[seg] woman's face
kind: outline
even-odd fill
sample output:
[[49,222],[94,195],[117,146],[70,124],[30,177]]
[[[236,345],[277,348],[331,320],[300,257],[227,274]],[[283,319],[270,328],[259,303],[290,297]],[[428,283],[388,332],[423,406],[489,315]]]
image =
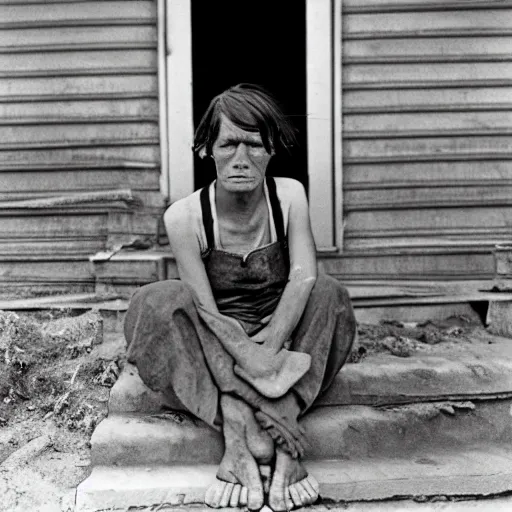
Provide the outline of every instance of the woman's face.
[[217,173],[217,184],[223,187],[226,191],[238,193],[251,192],[256,189],[263,183],[268,165],[272,155],[267,152],[262,142],[261,135],[257,132],[245,131],[235,125],[225,116],[221,114],[221,123],[218,136],[212,148],[212,155],[215,162]]

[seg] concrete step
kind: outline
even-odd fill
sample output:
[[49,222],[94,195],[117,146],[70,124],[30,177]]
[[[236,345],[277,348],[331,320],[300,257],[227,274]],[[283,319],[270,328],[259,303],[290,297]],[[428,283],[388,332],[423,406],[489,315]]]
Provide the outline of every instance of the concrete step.
[[[512,397],[512,344],[511,339],[492,335],[482,329],[476,329],[471,336],[471,341],[461,341],[457,343],[441,343],[437,345],[421,344],[420,348],[409,357],[400,357],[387,353],[371,353],[358,364],[346,364],[337,376],[328,392],[317,399],[317,405],[371,405],[375,406],[447,400],[476,400]],[[176,397],[163,395],[152,391],[142,382],[135,367],[128,364],[111,391],[109,409],[111,413],[134,412],[160,412],[162,408],[183,409],[182,405]]]
[[[503,442],[512,441],[512,425],[510,418],[512,400],[496,400],[481,402],[437,402],[380,408],[357,406],[317,407],[300,420],[311,445],[305,459],[318,460],[327,458],[340,459],[357,459],[362,457],[391,456],[397,453],[412,454],[421,449],[428,450],[461,448],[479,442]],[[163,464],[204,463],[219,464],[223,453],[222,435],[190,416],[173,412],[166,414],[142,415],[111,415],[98,426],[91,439],[92,447],[91,459],[94,466],[119,466]]]
[[[486,496],[504,493],[512,489],[512,449],[510,444],[481,444],[467,447],[460,451],[443,449],[418,451],[412,456],[404,457],[401,453],[388,457],[360,458],[356,460],[323,460],[306,462],[307,470],[319,480],[321,501],[332,507],[334,502],[355,502],[417,496],[454,496],[458,497]],[[214,481],[217,465],[201,465],[147,466],[142,465],[130,467],[95,466],[90,477],[78,486],[75,512],[90,512],[100,510],[126,510],[132,507],[157,506],[161,504],[182,505],[203,504],[205,490]]]

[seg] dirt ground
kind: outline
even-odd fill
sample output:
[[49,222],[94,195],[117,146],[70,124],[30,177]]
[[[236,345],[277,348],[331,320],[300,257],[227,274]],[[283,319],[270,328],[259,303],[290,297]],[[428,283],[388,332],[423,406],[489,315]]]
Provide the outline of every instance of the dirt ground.
[[102,342],[112,334],[103,332],[102,317],[96,311],[78,315],[71,310],[49,310],[42,312],[26,314],[0,311],[0,495],[8,497],[0,502],[0,510],[11,512],[34,510],[49,511],[71,510],[70,501],[73,490],[90,472],[90,437],[95,427],[107,414],[109,389],[116,381],[123,363],[122,337],[117,334],[117,344],[113,349]]
[[[17,313],[0,310],[0,497],[0,511],[11,512],[26,511],[51,512],[72,512],[74,489],[90,473],[90,437],[96,425],[106,416],[109,390],[115,382],[124,364],[124,344],[121,333],[104,332],[102,317],[97,311],[75,312],[71,310],[48,310],[36,313]],[[376,352],[388,352],[398,357],[408,357],[435,344],[462,344],[470,342],[469,335],[476,325],[464,317],[455,317],[443,322],[425,322],[421,324],[404,324],[394,321],[383,321],[377,325],[359,325],[359,340],[350,357],[349,364],[363,364],[366,355]]]

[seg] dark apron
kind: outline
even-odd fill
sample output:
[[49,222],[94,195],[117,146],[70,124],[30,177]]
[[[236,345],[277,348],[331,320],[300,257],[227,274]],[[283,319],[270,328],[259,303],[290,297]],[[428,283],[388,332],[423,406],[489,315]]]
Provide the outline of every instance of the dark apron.
[[263,328],[276,308],[288,280],[290,264],[282,212],[276,190],[275,180],[271,177],[266,177],[267,185],[278,241],[253,250],[244,256],[215,248],[213,220],[208,187],[203,188],[200,194],[203,220],[207,243],[207,250],[203,257],[207,275],[220,313],[238,320],[250,336]]

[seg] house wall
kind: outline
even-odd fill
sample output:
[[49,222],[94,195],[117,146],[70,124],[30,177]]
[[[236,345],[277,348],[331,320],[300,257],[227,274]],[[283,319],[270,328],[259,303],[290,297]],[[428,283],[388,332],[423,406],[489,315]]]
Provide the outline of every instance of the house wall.
[[[113,1],[107,0],[0,0],[0,284],[16,284],[20,281],[89,284],[93,278],[87,257],[99,250],[129,242],[134,238],[155,238],[157,219],[163,203],[160,193],[157,62],[156,1],[136,0]],[[59,202],[37,202],[40,197],[67,196]]]
[[384,0],[345,0],[343,4],[343,187],[345,276],[351,278],[420,279],[480,279],[494,276],[494,263],[491,251],[495,243],[510,240],[512,233],[512,46],[512,3],[499,1]]

